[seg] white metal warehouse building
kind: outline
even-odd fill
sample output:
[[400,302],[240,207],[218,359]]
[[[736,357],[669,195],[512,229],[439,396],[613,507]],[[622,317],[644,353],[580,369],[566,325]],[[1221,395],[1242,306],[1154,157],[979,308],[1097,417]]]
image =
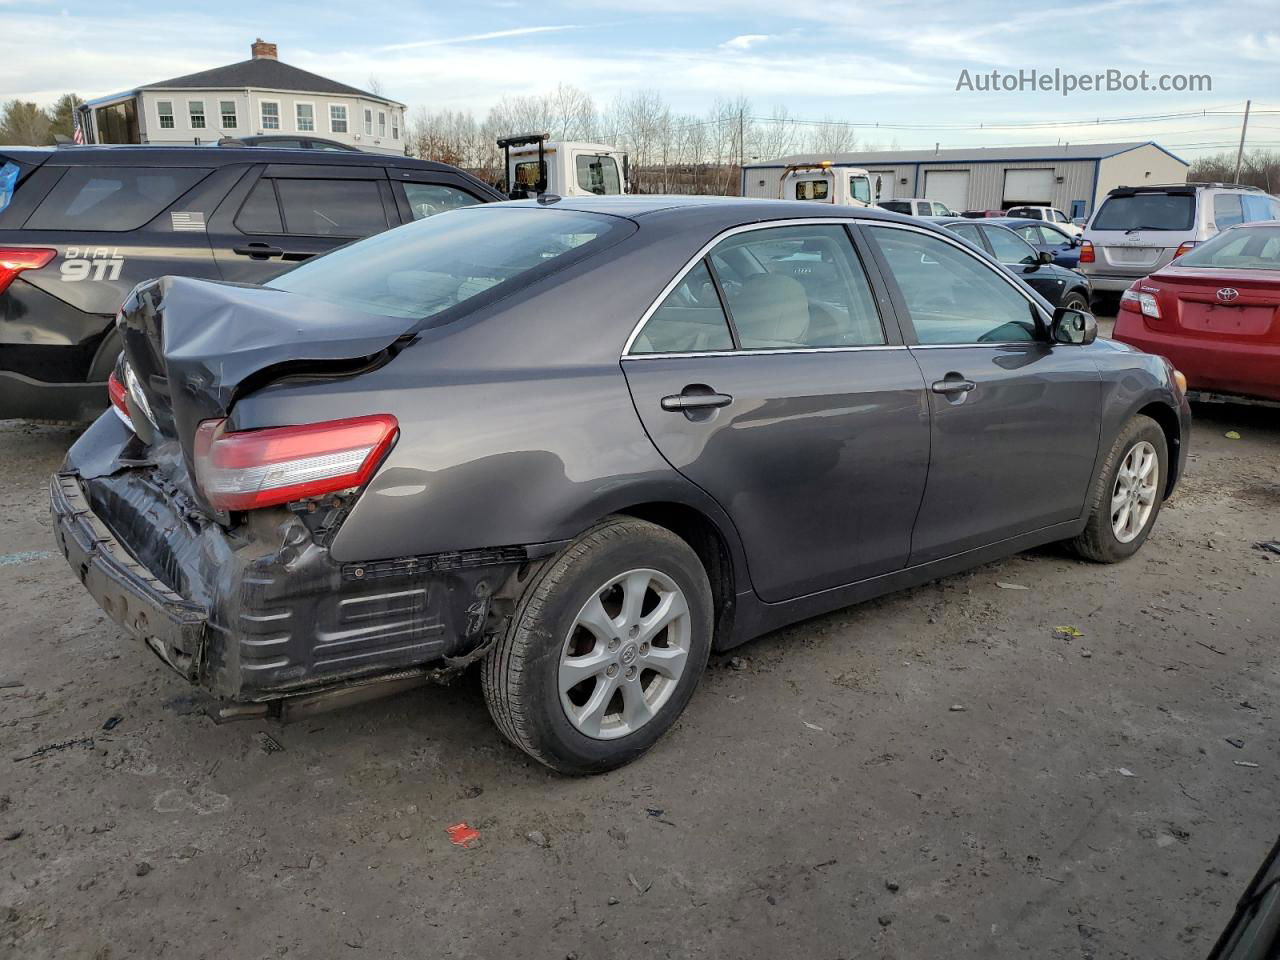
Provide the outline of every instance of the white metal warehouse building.
[[829,161],[835,165],[868,169],[878,200],[911,197],[940,201],[955,211],[1004,209],[1023,204],[1055,206],[1072,217],[1089,216],[1108,191],[1116,187],[1185,182],[1189,164],[1152,141],[1016,148],[979,148],[851,153],[824,156],[805,154],[745,165],[742,172],[742,196],[777,199],[782,171],[790,164]]

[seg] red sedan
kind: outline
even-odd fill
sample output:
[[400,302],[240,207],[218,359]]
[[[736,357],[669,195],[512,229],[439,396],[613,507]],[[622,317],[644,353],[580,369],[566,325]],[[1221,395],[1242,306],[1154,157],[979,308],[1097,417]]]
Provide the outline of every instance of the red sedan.
[[1115,339],[1169,359],[1186,376],[1190,390],[1204,394],[1215,393],[1280,402],[1280,222],[1238,224],[1191,250],[1155,273],[1134,283],[1122,296],[1113,334]]

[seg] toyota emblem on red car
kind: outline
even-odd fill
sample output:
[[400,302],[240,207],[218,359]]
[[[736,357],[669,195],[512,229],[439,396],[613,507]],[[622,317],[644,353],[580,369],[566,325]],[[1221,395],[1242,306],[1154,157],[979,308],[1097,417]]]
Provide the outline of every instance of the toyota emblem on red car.
[[1221,288],[1217,291],[1216,296],[1218,300],[1227,303],[1235,301],[1239,297],[1239,293],[1237,289],[1230,287],[1225,288]]

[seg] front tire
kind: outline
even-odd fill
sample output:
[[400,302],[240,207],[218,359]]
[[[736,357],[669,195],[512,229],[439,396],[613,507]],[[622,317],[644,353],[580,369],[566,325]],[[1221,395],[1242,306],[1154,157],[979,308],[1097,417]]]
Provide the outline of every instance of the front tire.
[[1138,551],[1149,535],[1162,505],[1168,473],[1168,450],[1166,438],[1160,426],[1149,417],[1138,415],[1129,421],[1116,439],[1102,464],[1090,493],[1090,515],[1084,531],[1067,544],[1081,558],[1101,563],[1113,563],[1128,558]]
[[707,574],[690,545],[666,529],[631,517],[612,517],[588,531],[552,561],[526,587],[509,628],[485,659],[482,679],[486,701],[496,725],[511,742],[542,763],[564,774],[589,774],[613,769],[639,757],[674,723],[690,699],[709,657],[713,624],[713,602]]
[[1063,308],[1077,310],[1085,312],[1092,312],[1089,300],[1084,294],[1078,291],[1072,291],[1065,296],[1060,305]]

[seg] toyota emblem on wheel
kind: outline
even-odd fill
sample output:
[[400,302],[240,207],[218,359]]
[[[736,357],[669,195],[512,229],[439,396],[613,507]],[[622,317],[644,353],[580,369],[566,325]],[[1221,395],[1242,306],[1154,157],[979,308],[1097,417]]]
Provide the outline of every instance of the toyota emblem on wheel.
[[1239,296],[1239,291],[1234,288],[1229,287],[1220,289],[1215,293],[1218,300],[1224,302],[1234,302]]

